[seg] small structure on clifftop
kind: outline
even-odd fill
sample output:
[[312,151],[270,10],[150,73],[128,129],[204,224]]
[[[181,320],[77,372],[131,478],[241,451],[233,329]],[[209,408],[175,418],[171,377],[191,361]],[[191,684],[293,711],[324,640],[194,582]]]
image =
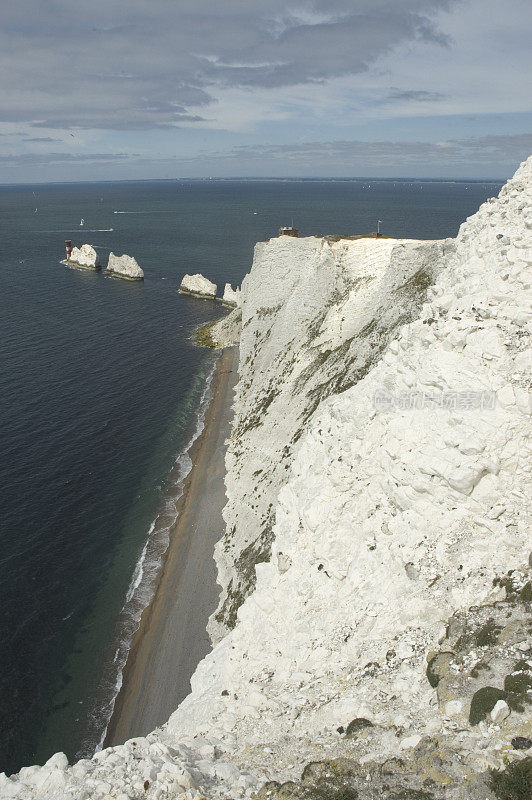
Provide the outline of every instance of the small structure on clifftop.
[[143,280],[145,274],[138,264],[135,258],[127,255],[118,256],[111,252],[109,256],[108,264],[105,273],[113,276],[128,280]]
[[285,236],[299,237],[299,230],[292,226],[284,226],[279,228],[279,231],[278,235],[280,236],[284,235]]
[[217,285],[213,283],[200,274],[190,275],[186,274],[183,278],[178,292],[206,299],[215,299],[217,290]]
[[90,244],[83,244],[80,248],[76,247],[71,248],[71,243],[68,239],[65,243],[66,253],[66,259],[62,260],[61,263],[72,267],[90,270],[99,270],[101,267],[99,257],[95,249]]

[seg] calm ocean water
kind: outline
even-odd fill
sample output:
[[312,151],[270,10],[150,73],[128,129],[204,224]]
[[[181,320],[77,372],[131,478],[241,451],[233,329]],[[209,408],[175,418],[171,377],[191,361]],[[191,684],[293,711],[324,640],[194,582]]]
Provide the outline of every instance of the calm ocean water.
[[[430,182],[212,182],[152,182],[0,187],[0,405],[2,426],[0,564],[0,771],[12,772],[63,750],[72,759],[92,752],[101,739],[137,618],[150,593],[187,463],[186,448],[198,427],[198,417],[207,402],[206,381],[215,360],[212,353],[194,346],[190,338],[195,327],[219,315],[219,306],[176,294],[181,275],[198,271],[219,284],[239,282],[251,266],[253,243],[276,234],[279,225],[294,223],[304,235],[375,231],[378,218],[386,235],[431,238],[455,236],[460,223],[488,197],[498,193],[501,184]],[[146,272],[143,285],[61,267],[65,239],[96,245],[104,263],[109,251],[134,255]]]

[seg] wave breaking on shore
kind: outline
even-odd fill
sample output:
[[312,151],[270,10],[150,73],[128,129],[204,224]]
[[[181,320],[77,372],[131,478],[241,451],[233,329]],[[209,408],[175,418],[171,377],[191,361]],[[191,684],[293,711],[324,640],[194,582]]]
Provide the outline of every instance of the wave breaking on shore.
[[124,604],[116,625],[114,653],[106,665],[93,710],[89,713],[87,731],[76,758],[89,758],[103,747],[116,701],[123,684],[123,673],[134,637],[138,629],[142,615],[154,596],[158,579],[169,544],[171,531],[179,516],[179,501],[183,494],[185,483],[193,464],[189,454],[194,444],[203,432],[206,413],[212,397],[212,382],[216,367],[216,361],[209,372],[195,414],[195,422],[192,434],[178,455],[168,479],[163,507],[149,527],[144,545],[136,564],[127,591]]

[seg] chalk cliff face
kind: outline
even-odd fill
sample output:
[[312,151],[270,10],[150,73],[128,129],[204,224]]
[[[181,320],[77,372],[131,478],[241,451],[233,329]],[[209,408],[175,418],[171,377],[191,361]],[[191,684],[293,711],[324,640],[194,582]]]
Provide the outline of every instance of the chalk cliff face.
[[211,624],[218,642],[196,671],[191,692],[163,729],[68,768],[59,754],[46,767],[23,770],[18,779],[0,779],[0,798],[257,798],[261,800],[396,800],[401,797],[486,800],[511,796],[508,789],[531,781],[532,577],[527,509],[530,486],[529,316],[531,275],[532,157],[499,194],[462,225],[457,239],[435,242],[279,238],[256,246],[254,265],[242,288],[242,319],[240,363],[233,432],[227,457],[227,532],[216,551],[223,597]]
[[70,257],[65,263],[83,268],[97,270],[101,267],[99,257],[95,249],[90,244],[84,244],[79,248],[73,246]]
[[111,252],[109,258],[106,272],[114,276],[129,280],[143,280],[144,276],[144,272],[133,257],[126,255],[118,256]]
[[427,290],[455,246],[454,241],[428,242],[383,239],[331,240],[311,237],[303,239],[281,237],[256,245],[253,267],[242,286],[242,332],[240,342],[240,381],[237,387],[234,428],[227,459],[227,492],[229,500],[224,513],[228,531],[216,550],[222,594],[220,606],[210,625],[215,639],[234,626],[238,608],[255,583],[255,563],[269,561],[277,499],[302,434],[315,411],[329,395],[341,393],[356,383],[375,363],[400,326],[419,315]]

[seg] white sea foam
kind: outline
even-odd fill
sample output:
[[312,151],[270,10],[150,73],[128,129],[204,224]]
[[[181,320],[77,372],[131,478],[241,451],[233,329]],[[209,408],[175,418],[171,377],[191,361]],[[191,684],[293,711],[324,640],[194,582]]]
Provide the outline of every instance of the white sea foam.
[[178,516],[177,504],[183,493],[184,483],[193,465],[189,451],[204,429],[205,417],[212,395],[211,386],[215,368],[214,364],[206,379],[196,414],[196,425],[189,440],[177,456],[167,487],[167,497],[160,512],[148,529],[145,543],[134,569],[117,625],[117,640],[114,656],[106,668],[100,689],[102,698],[89,717],[88,731],[77,757],[87,757],[102,749],[116,700],[123,683],[123,672],[134,636],[138,629],[143,611],[150,603],[154,595],[160,570],[169,542],[170,531]]
[[148,530],[148,537],[144,546],[140,557],[135,568],[126,597],[126,605],[131,600],[136,590],[141,583],[144,572],[144,562],[146,557],[148,541],[155,527],[155,519]]
[[[80,233],[81,229],[77,228],[75,229],[64,229],[42,230],[38,231],[38,233]],[[110,228],[102,229],[89,229],[83,228],[83,233],[92,232],[110,232],[114,231],[114,228]]]

